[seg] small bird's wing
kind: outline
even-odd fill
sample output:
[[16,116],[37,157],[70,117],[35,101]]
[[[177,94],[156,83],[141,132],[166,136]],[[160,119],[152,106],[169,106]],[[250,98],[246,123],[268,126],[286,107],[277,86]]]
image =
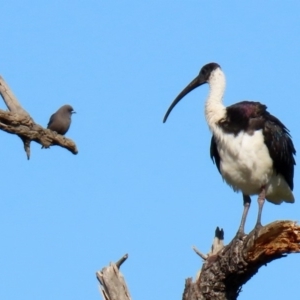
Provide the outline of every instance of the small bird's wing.
[[215,139],[215,138],[213,135],[211,139],[210,152],[210,156],[213,161],[216,165],[219,172],[221,173],[220,170],[220,156],[218,151],[217,146]]
[[51,125],[54,119],[54,117],[55,113],[53,114],[52,114],[47,125],[47,127],[48,129]]
[[265,143],[268,148],[271,157],[273,161],[274,167],[277,173],[280,173],[284,178],[292,191],[293,189],[293,183],[294,169],[295,161],[294,156],[296,152],[288,130],[281,121],[272,115],[269,114],[266,121],[264,125],[263,131],[265,139]]

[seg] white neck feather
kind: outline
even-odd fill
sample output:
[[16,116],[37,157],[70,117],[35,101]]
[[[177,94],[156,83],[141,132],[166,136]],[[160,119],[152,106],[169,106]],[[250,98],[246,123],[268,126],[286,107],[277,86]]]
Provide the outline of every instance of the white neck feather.
[[212,72],[208,82],[210,89],[209,95],[206,101],[205,108],[205,114],[207,122],[211,131],[214,132],[216,131],[216,123],[225,116],[226,112],[226,108],[223,104],[223,96],[225,91],[225,87],[226,83],[225,76],[221,69],[219,68]]

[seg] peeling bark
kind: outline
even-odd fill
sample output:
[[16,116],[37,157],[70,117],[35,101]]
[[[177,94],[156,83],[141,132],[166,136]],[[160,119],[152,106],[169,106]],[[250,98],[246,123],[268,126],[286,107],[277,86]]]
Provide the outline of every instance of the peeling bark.
[[300,226],[292,221],[276,221],[263,227],[257,232],[253,231],[242,239],[234,238],[228,245],[223,247],[217,254],[208,254],[206,259],[202,267],[201,272],[194,283],[190,277],[186,281],[183,297],[184,300],[206,300],[210,299],[219,300],[232,300],[237,299],[242,286],[256,274],[261,266],[265,265],[290,253],[296,253],[300,252]]
[[[257,273],[260,267],[275,260],[286,256],[287,254],[300,252],[300,226],[292,221],[276,221],[263,227],[257,232],[253,231],[246,235],[241,239],[235,237],[226,247],[223,243],[224,235],[223,230],[217,228],[211,251],[208,255],[202,253],[194,247],[195,252],[204,260],[203,265],[196,278],[195,282],[190,278],[186,279],[182,300],[233,300],[237,299],[243,285]],[[103,299],[108,300],[129,300],[130,296],[125,281],[116,264],[112,264],[96,273],[97,278],[101,284]],[[123,262],[127,257],[124,256],[121,260]]]
[[6,132],[11,134],[15,134],[19,136],[23,142],[25,151],[29,160],[30,156],[30,145],[31,141],[35,141],[43,146],[43,148],[48,148],[53,145],[57,145],[67,149],[74,154],[77,154],[78,152],[76,145],[73,141],[67,138],[41,126],[35,123],[33,119],[26,110],[22,108],[22,107],[2,77],[0,75],[0,94],[4,101],[9,111],[0,110],[0,129]]

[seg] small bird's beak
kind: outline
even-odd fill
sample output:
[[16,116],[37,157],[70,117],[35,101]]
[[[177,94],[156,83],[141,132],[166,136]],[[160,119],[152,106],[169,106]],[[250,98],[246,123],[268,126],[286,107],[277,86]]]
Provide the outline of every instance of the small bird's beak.
[[73,114],[74,114],[77,112],[75,111],[70,112]]
[[164,117],[163,122],[164,124],[172,110],[180,100],[190,92],[196,88],[200,86],[205,83],[206,83],[206,81],[201,79],[202,78],[198,75],[195,79],[190,82],[187,87],[182,90],[181,92],[172,103],[168,109]]

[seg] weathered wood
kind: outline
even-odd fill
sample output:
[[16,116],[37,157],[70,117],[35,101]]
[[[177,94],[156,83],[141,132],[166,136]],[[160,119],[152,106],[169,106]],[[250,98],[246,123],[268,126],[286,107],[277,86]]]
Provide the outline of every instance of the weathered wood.
[[29,160],[30,156],[30,142],[34,141],[40,144],[45,148],[48,148],[53,145],[57,145],[67,149],[74,154],[77,154],[78,152],[76,145],[73,141],[67,138],[41,126],[35,123],[31,117],[22,107],[15,96],[9,88],[7,84],[0,75],[0,94],[9,110],[10,111],[6,111],[0,110],[0,129],[6,132],[11,134],[15,134],[19,136],[23,142],[25,151]]
[[206,300],[210,299],[219,300],[236,300],[242,287],[253,275],[257,273],[260,267],[276,259],[286,256],[286,254],[300,252],[300,226],[292,221],[277,221],[263,227],[257,232],[253,231],[242,239],[235,238],[226,246],[219,250],[217,254],[209,253],[202,267],[201,272],[194,283],[190,277],[186,281],[183,297],[184,300]]
[[[233,300],[237,299],[243,285],[254,275],[258,272],[259,268],[274,260],[284,257],[288,254],[300,252],[300,226],[293,221],[276,221],[261,228],[258,232],[252,231],[249,235],[245,235],[242,239],[236,237],[225,247],[223,243],[224,235],[224,231],[217,228],[211,251],[206,255],[197,250],[195,252],[204,259],[203,265],[194,282],[191,278],[186,279],[182,300]],[[120,265],[128,256],[124,256],[117,264],[112,263],[107,267],[96,273],[97,278],[101,285],[101,292],[104,300],[129,300],[130,296],[125,281],[116,264]]]
[[130,294],[123,276],[119,270],[119,268],[124,261],[128,258],[128,254],[126,254],[116,263],[110,263],[109,267],[105,267],[100,271],[96,272],[96,276],[101,286],[100,290],[102,294],[104,300],[131,300]]
[[16,97],[10,89],[9,87],[3,78],[3,77],[0,76],[0,94],[2,97],[9,111],[16,113],[16,114],[25,116],[30,117],[30,116],[23,108],[18,101]]

